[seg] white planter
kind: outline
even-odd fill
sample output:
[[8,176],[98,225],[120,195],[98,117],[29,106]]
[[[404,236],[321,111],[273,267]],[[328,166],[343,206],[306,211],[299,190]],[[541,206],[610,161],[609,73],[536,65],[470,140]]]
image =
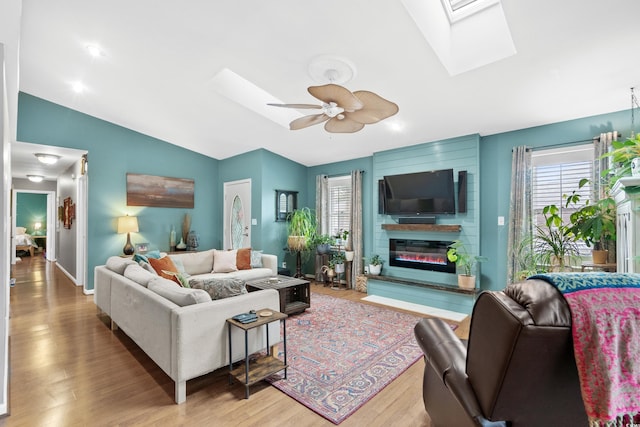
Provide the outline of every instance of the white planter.
[[474,275],[464,275],[460,274],[459,276],[458,274],[458,286],[463,289],[473,289],[475,288],[476,276]]
[[335,264],[335,272],[339,274],[342,273],[344,273],[345,269],[345,267],[343,263],[339,263],[341,264]]
[[380,275],[381,273],[382,266],[381,264],[375,265],[369,264],[369,274],[372,275]]
[[346,261],[353,261],[355,253],[353,252],[355,251],[345,251],[345,255]]

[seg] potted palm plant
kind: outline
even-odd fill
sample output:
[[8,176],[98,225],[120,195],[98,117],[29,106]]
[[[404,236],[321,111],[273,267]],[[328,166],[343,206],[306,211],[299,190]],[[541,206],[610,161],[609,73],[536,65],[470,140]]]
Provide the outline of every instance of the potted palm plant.
[[471,289],[475,288],[476,280],[476,276],[472,272],[476,263],[486,261],[486,257],[469,254],[464,243],[460,240],[454,240],[448,247],[447,258],[450,262],[454,262],[458,268],[462,270],[462,274],[458,273],[458,287],[466,289]]

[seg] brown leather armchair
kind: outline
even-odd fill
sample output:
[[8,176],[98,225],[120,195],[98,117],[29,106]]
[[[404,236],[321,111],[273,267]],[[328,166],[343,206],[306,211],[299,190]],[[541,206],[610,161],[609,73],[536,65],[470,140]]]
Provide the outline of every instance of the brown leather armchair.
[[489,426],[587,426],[588,421],[582,400],[573,350],[570,311],[563,297],[554,287],[541,280],[528,280],[508,286],[504,291],[487,291],[479,295],[473,309],[467,346],[458,339],[447,324],[439,319],[422,319],[414,328],[415,335],[425,354],[423,397],[426,409],[434,425],[438,427]]

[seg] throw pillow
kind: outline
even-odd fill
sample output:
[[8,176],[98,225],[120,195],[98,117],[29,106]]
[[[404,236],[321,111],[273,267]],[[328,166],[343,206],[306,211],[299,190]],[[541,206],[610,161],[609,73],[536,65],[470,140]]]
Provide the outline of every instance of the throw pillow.
[[184,264],[181,258],[173,256],[170,255],[171,258],[173,262],[176,267],[178,272],[186,277],[190,276],[186,271]]
[[262,268],[262,255],[263,251],[256,251],[252,250],[251,253],[251,267],[254,268]]
[[238,270],[246,270],[251,269],[251,248],[243,248],[237,250],[236,266]]
[[149,282],[148,289],[167,299],[180,306],[196,304],[211,301],[211,298],[208,293],[203,290],[197,289],[188,289],[179,287],[169,280],[159,277]]
[[159,250],[150,250],[152,251],[147,251],[144,255],[148,258],[152,258],[159,259],[163,256],[162,255]]
[[187,276],[181,273],[177,273],[165,270],[163,270],[163,274],[167,275],[162,277],[168,278],[170,277],[172,281],[176,282],[179,286],[187,288],[190,288],[189,282]]
[[207,292],[212,300],[222,299],[247,293],[245,282],[239,279],[228,278],[226,279],[216,279],[211,278],[207,279],[191,279],[189,283],[192,289],[201,289]]
[[[173,281],[173,277],[163,272],[164,271],[174,272],[177,273],[177,269],[170,257],[166,256],[158,259],[153,258],[149,258],[149,262],[159,276],[166,278]],[[177,282],[179,285],[181,283]]]
[[222,251],[214,249],[214,256],[213,273],[226,273],[236,271],[238,270],[236,266],[237,250]]

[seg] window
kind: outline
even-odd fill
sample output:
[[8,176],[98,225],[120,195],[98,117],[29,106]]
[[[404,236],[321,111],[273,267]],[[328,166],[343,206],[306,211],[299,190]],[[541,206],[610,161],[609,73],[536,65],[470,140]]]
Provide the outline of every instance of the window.
[[328,209],[329,213],[329,234],[335,236],[341,230],[349,230],[350,226],[351,198],[351,181],[350,176],[343,176],[339,177],[333,177],[328,179],[329,195]]
[[[581,206],[573,206],[565,207],[566,200],[562,195],[569,195],[575,190],[580,196],[581,203],[591,198],[591,183],[578,190],[579,181],[586,177],[592,177],[593,169],[593,147],[590,143],[585,145],[539,150],[532,152],[532,162],[533,170],[532,183],[533,187],[532,196],[533,221],[535,225],[545,226],[545,221],[542,211],[545,206],[555,204],[560,210],[564,223],[568,225],[570,215]],[[579,243],[581,255],[587,256],[590,252],[584,243]]]

